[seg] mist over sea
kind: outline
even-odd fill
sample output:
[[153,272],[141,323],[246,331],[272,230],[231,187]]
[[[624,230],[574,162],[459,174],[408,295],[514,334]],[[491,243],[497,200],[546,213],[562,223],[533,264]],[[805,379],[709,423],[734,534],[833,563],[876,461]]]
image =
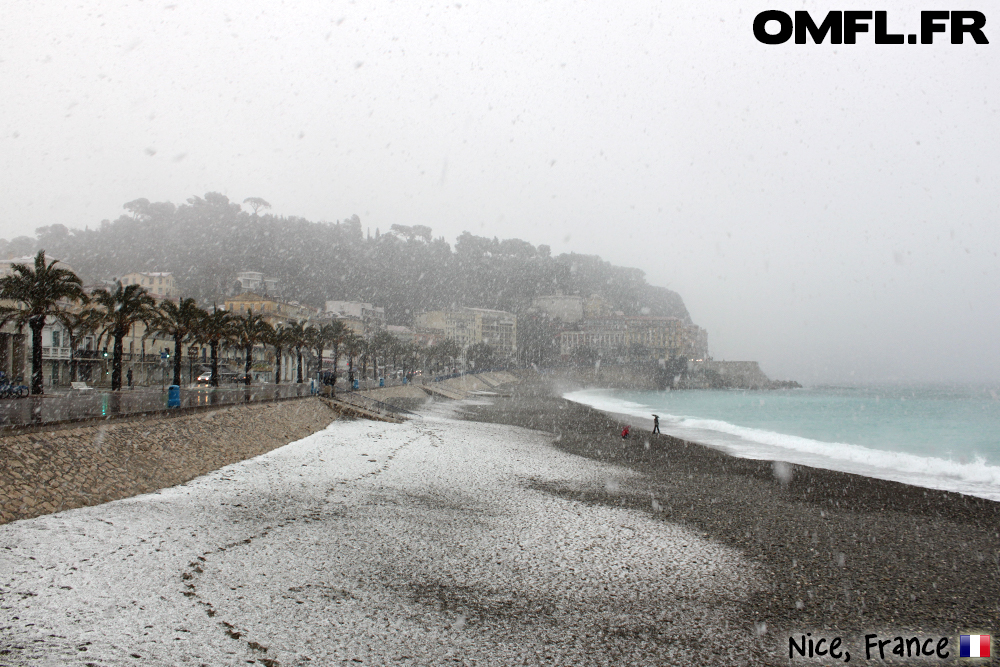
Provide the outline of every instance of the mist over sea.
[[779,460],[1000,500],[1000,387],[979,385],[920,385],[819,386],[793,390],[761,392],[726,390],[663,391],[633,391],[591,388],[563,394],[568,399],[605,411],[635,417],[634,427],[651,428],[653,414],[659,414],[662,432],[714,447],[743,458]]

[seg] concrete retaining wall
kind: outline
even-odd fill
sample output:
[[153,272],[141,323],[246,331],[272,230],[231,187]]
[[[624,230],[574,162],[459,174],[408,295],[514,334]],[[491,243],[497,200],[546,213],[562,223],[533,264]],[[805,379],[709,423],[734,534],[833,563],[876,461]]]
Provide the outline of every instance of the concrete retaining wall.
[[326,427],[338,414],[316,398],[228,407],[177,417],[153,417],[110,423],[94,422],[84,426],[0,437],[0,524],[82,506],[93,505],[177,485],[218,468],[260,455]]

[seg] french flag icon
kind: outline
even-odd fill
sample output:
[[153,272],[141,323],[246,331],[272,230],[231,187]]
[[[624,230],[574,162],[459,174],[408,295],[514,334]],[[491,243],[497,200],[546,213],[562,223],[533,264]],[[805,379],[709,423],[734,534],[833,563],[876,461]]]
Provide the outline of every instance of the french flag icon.
[[975,658],[990,657],[990,635],[960,635],[960,657],[967,658]]

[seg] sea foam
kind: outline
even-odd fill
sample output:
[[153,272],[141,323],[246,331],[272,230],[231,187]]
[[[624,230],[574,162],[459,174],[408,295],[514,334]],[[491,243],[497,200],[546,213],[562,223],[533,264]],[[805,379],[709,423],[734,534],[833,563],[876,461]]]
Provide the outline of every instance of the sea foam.
[[[905,483],[923,487],[956,492],[1000,501],[1000,466],[991,465],[978,455],[970,462],[867,447],[850,443],[822,441],[794,435],[733,424],[722,420],[688,417],[681,415],[660,414],[661,430],[674,436],[723,450],[736,457],[783,461]],[[564,398],[606,412],[635,417],[651,423],[652,407],[590,390],[565,393]]]

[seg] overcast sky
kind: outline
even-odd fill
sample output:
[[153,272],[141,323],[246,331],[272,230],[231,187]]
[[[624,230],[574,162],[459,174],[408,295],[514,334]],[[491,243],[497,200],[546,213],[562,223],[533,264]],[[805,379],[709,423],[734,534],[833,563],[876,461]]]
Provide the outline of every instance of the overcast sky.
[[[517,237],[643,269],[650,282],[680,291],[695,322],[705,327],[716,359],[757,359],[771,376],[808,382],[866,380],[997,380],[1000,375],[1000,116],[1000,5],[994,0],[963,8],[984,11],[991,44],[875,46],[867,34],[855,45],[762,46],[752,36],[752,18],[761,9],[803,9],[803,3],[687,2],[297,2],[149,2],[68,4],[6,0],[0,29],[0,236],[10,238],[54,222],[77,228],[118,217],[123,203],[139,197],[177,202],[215,190],[235,200],[263,196],[278,214],[333,221],[358,213],[365,227],[388,229],[392,223],[428,225],[452,242],[464,229],[483,236]],[[920,10],[956,8],[929,0],[918,5],[891,1],[858,9],[886,9],[892,32],[917,31]],[[816,18],[835,7],[806,3]]]

